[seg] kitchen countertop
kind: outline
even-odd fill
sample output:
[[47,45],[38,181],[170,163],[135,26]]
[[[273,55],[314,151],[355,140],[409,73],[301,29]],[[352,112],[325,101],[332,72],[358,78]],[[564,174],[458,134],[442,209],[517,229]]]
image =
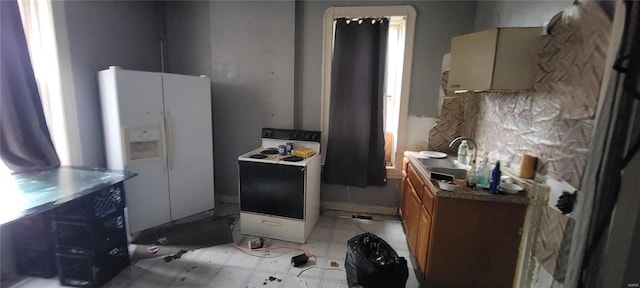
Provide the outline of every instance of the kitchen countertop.
[[431,180],[427,171],[419,162],[418,158],[421,158],[418,152],[412,151],[407,151],[403,154],[413,165],[420,176],[437,197],[443,197],[494,202],[503,202],[521,204],[529,204],[529,198],[526,194],[526,190],[513,195],[503,194],[494,195],[489,193],[488,189],[478,188],[474,189],[459,185],[454,191],[441,190],[435,180]]

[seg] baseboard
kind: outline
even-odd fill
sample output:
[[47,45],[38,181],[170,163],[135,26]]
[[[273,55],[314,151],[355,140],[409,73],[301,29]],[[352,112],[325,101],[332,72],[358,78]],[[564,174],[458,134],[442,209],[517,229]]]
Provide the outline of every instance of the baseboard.
[[239,203],[238,196],[229,196],[221,195],[217,195],[215,196],[216,202],[224,203],[237,204]]
[[321,201],[320,205],[322,209],[338,210],[351,212],[364,213],[378,214],[387,215],[397,215],[398,208],[396,207],[377,206],[371,205],[366,205],[350,203],[342,202],[337,202]]

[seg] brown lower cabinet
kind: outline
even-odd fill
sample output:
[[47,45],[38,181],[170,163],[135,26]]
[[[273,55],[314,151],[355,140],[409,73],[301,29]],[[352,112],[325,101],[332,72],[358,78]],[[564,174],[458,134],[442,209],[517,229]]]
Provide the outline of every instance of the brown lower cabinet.
[[411,163],[407,163],[401,187],[402,198],[400,208],[409,248],[415,258],[424,277],[425,287],[489,287],[493,288],[512,287],[515,276],[522,227],[527,205],[511,203],[475,200],[436,196],[425,183],[423,177],[411,177],[415,170]]
[[411,250],[415,251],[417,247],[418,230],[420,211],[421,202],[414,189],[410,182],[407,182],[410,192],[405,197],[407,202],[406,211],[406,216],[407,220],[406,223],[407,239],[409,247]]

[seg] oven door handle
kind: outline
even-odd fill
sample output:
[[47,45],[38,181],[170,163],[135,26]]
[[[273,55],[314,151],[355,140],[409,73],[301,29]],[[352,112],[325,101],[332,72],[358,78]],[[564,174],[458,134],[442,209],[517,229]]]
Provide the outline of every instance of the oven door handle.
[[281,221],[271,220],[264,219],[260,222],[264,225],[277,226],[282,226],[282,222]]

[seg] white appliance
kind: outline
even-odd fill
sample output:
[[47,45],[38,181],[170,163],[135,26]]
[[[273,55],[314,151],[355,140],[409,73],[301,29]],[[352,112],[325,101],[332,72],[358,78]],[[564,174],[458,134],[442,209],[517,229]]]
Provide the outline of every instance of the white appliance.
[[[239,188],[241,233],[300,243],[305,243],[319,218],[320,172],[321,167],[320,144],[320,132],[312,131],[262,128],[262,147],[238,156],[239,176]],[[293,157],[289,154],[285,155],[273,154],[280,146],[291,142],[294,148],[307,148],[314,151],[315,155],[305,158]]]
[[129,226],[129,232],[136,232],[195,214],[209,210],[214,208],[213,154],[211,99],[209,78],[164,73],[133,71],[113,66],[98,73],[107,161],[108,168],[126,170],[139,173],[138,177],[125,183],[126,199]]

